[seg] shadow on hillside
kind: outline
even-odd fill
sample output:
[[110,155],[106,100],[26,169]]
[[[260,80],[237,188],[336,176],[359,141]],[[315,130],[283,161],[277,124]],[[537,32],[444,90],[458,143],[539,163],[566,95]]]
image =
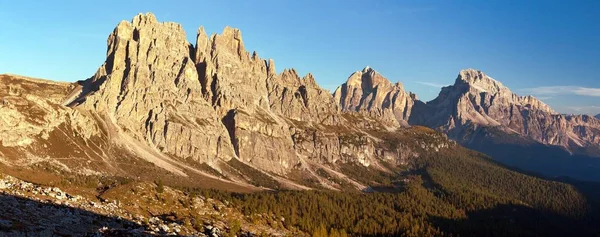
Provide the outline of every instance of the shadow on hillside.
[[533,172],[548,177],[561,177],[565,176],[580,180],[595,181],[600,181],[600,172],[597,171],[600,169],[600,158],[580,155],[572,155],[566,151],[558,147],[539,144],[530,144],[526,145],[512,144],[502,144],[482,142],[474,144],[466,144],[466,147],[486,154],[495,160],[505,165],[514,167],[525,173]]
[[[546,236],[586,236],[584,234],[595,236],[600,236],[600,228],[589,223],[598,223],[600,220],[600,181],[600,158],[580,155],[572,155],[560,147],[543,145],[538,143],[530,144],[498,144],[486,145],[482,142],[474,146],[468,146],[468,148],[484,153],[494,158],[491,158],[495,163],[518,172],[550,181],[556,181],[572,185],[586,198],[589,210],[585,217],[586,225],[582,227],[581,223],[563,219],[564,223],[569,223],[571,224],[556,226],[549,223],[551,218],[561,221],[561,219],[549,214],[544,214],[534,210],[525,210],[539,217],[540,221],[546,221],[545,224],[540,225],[540,231],[551,230],[550,233],[558,233]],[[477,217],[483,214],[473,213]],[[524,207],[520,207],[519,211],[523,211]],[[560,233],[568,233],[562,235]]]
[[523,206],[509,205],[500,205],[492,209],[470,212],[467,219],[456,220],[434,217],[430,221],[437,227],[446,232],[455,233],[461,236],[490,236],[494,237],[511,236],[597,236],[600,232],[594,222],[588,219],[581,220],[551,213],[544,212]]
[[[113,217],[106,216],[77,208],[38,201],[4,194],[0,194],[0,236],[98,236],[97,233],[101,236],[155,236],[143,233],[143,226],[133,222]],[[100,231],[104,226],[109,228],[106,230]]]
[[78,105],[84,102],[86,98],[87,95],[92,94],[97,91],[98,91],[100,87],[107,79],[107,78],[108,77],[104,76],[94,81],[92,76],[90,78],[83,80],[77,81],[77,85],[81,86],[81,90],[79,94],[67,105],[69,106],[73,106]]

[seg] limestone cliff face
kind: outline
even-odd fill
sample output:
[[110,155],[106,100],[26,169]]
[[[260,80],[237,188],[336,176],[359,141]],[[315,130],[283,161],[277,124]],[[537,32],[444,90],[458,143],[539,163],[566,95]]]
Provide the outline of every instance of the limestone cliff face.
[[197,36],[195,56],[195,60],[200,76],[200,80],[205,97],[217,111],[220,116],[225,116],[229,110],[239,107],[244,107],[252,110],[260,108],[263,109],[268,109],[268,102],[266,85],[268,66],[263,59],[260,59],[256,53],[250,55],[245,49],[240,29],[226,27],[221,34],[213,34],[209,38],[200,26]]
[[[207,35],[201,26],[197,32],[196,46],[187,42],[185,33],[179,24],[159,22],[151,13],[136,15],[132,21],[121,21],[108,38],[106,60],[91,78],[72,84],[22,80],[0,77],[0,94],[3,100],[0,110],[0,160],[16,156],[25,161],[36,159],[55,163],[62,169],[105,175],[121,175],[154,179],[157,174],[184,182],[207,180],[248,188],[249,184],[278,187],[307,188],[299,183],[307,180],[316,181],[322,187],[340,190],[345,182],[361,190],[371,183],[358,183],[353,168],[391,172],[389,165],[406,164],[421,153],[448,148],[450,143],[441,135],[420,129],[404,130],[397,126],[407,120],[415,97],[403,91],[401,84],[393,84],[371,69],[366,69],[352,77],[344,88],[351,93],[333,95],[319,86],[311,73],[300,77],[293,68],[277,73],[273,59],[266,60],[246,51],[240,30],[227,27],[219,34]],[[432,139],[440,144],[423,144]],[[422,138],[410,139],[420,133]]]
[[270,111],[267,84],[268,77],[274,70],[269,71],[269,67],[274,67],[274,65],[269,65],[255,53],[251,55],[245,50],[241,30],[237,29],[226,27],[221,34],[214,34],[209,37],[200,26],[197,36],[195,52],[195,60],[204,97],[210,104],[227,129],[236,154],[242,160],[252,164],[261,169],[282,173],[296,163],[291,141],[289,140],[287,124],[283,122]]
[[[202,27],[198,31],[195,53],[195,61],[199,74],[204,97],[212,106],[227,128],[238,158],[260,169],[280,174],[288,173],[291,168],[313,163],[320,164],[340,161],[360,163],[367,166],[374,163],[380,158],[372,144],[352,147],[340,142],[340,137],[346,133],[362,133],[359,127],[350,124],[342,114],[333,96],[327,91],[318,86],[312,74],[300,77],[294,69],[286,69],[277,74],[274,59],[264,60],[255,53],[251,54],[245,50],[241,32],[237,29],[226,27],[221,34],[215,34],[209,37]],[[353,151],[359,151],[361,158],[357,158]]]
[[[271,110],[288,118],[299,121],[309,121],[327,124],[333,124],[337,122],[333,117],[339,113],[338,107],[333,100],[332,96],[328,91],[323,89],[318,86],[312,74],[308,74],[302,78],[299,77],[294,69],[286,69],[279,75],[275,75],[269,78],[267,82],[267,87],[269,91],[269,98]],[[273,64],[272,60],[269,64]]]
[[156,148],[166,154],[182,158],[189,158],[202,162],[212,162],[218,159],[229,160],[235,156],[227,131],[209,103],[204,99],[198,73],[193,58],[194,47],[187,42],[185,33],[180,25],[175,23],[161,23],[151,14],[139,14],[131,22],[121,21],[108,39],[107,60],[85,86],[79,99],[75,101],[79,106],[95,111],[105,118],[108,122],[116,124],[120,130],[137,140]]
[[467,134],[473,134],[472,128],[483,127],[496,127],[509,134],[516,134],[533,139],[543,144],[560,146],[570,150],[580,147],[596,146],[600,141],[600,123],[591,116],[583,115],[569,116],[556,113],[547,105],[531,96],[518,96],[500,83],[479,70],[467,69],[460,72],[454,85],[443,88],[438,97],[432,101],[425,104],[421,102],[416,105],[411,120],[411,124],[419,124],[440,129],[446,132],[455,139],[469,141]]
[[193,163],[207,163],[220,172],[232,168],[224,162],[235,159],[263,172],[284,176],[294,169],[311,169],[315,166],[326,166],[335,169],[335,162],[359,164],[365,166],[379,165],[380,161],[404,163],[415,154],[407,150],[400,152],[400,147],[391,150],[380,145],[382,139],[369,133],[393,131],[397,127],[396,115],[403,120],[410,114],[404,109],[413,105],[399,84],[393,85],[372,70],[365,70],[365,83],[372,85],[370,91],[375,108],[384,108],[373,114],[387,114],[388,123],[372,117],[342,112],[336,98],[318,85],[311,73],[300,77],[293,68],[277,73],[273,59],[266,60],[246,50],[240,30],[226,26],[222,33],[208,36],[202,27],[198,28],[195,47],[188,42],[180,25],[173,23],[161,23],[151,14],[140,14],[130,22],[121,22],[109,37],[106,61],[94,76],[83,83],[82,90],[67,102],[73,107],[91,111],[103,120],[117,137],[128,137],[134,142],[139,141],[169,157],[188,162],[183,164],[164,158],[159,159],[182,168]]
[[353,111],[366,113],[392,122],[396,122],[401,125],[406,125],[411,113],[412,107],[416,99],[416,95],[405,91],[401,83],[393,84],[379,73],[369,67],[365,67],[362,71],[357,71],[350,76],[347,81],[335,90],[334,95],[335,99],[343,111]]

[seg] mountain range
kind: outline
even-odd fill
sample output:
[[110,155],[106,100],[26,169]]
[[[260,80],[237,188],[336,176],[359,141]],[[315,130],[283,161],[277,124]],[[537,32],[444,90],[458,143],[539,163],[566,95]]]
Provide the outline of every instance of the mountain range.
[[[160,21],[148,12],[119,23],[108,37],[106,59],[92,77],[76,82],[60,82],[9,74],[0,75],[0,202],[6,212],[0,214],[0,233],[10,235],[17,229],[40,234],[40,226],[52,226],[52,234],[84,235],[93,227],[103,233],[199,235],[222,236],[219,227],[231,234],[259,235],[328,236],[364,235],[449,236],[516,236],[562,236],[578,232],[581,236],[598,234],[595,222],[600,214],[596,201],[600,198],[595,184],[570,179],[600,181],[600,119],[596,116],[559,114],[535,97],[518,95],[482,71],[470,69],[460,71],[453,85],[442,88],[437,98],[428,102],[421,101],[399,82],[393,83],[369,66],[355,72],[332,93],[320,87],[311,73],[301,76],[293,69],[276,70],[274,61],[246,51],[240,30],[226,26],[221,34],[208,35],[202,27],[198,28],[195,44],[189,43],[180,24]],[[71,229],[68,223],[78,223],[83,228]],[[43,222],[49,217],[66,221]]]
[[454,143],[441,138],[440,143],[427,145],[395,144],[391,147],[385,145],[399,129],[417,125],[432,128],[464,146],[481,151],[508,165],[550,176],[568,176],[581,179],[600,180],[595,171],[600,153],[600,120],[591,116],[558,114],[547,105],[531,96],[518,96],[498,81],[478,70],[468,69],[460,71],[454,85],[444,87],[437,98],[428,102],[419,101],[415,94],[405,91],[401,83],[393,83],[369,66],[354,73],[332,94],[318,85],[312,75],[299,76],[293,68],[276,74],[274,59],[266,60],[246,51],[240,30],[226,27],[221,34],[207,35],[202,27],[198,28],[196,45],[187,42],[185,33],[179,24],[158,22],[152,14],[139,14],[133,20],[120,22],[108,39],[106,60],[91,78],[74,83],[53,82],[12,75],[2,75],[3,98],[0,154],[9,164],[44,162],[85,173],[131,174],[132,168],[115,165],[115,160],[134,160],[160,168],[161,172],[185,177],[196,176],[242,186],[258,182],[244,173],[254,173],[268,180],[272,185],[303,189],[308,187],[289,175],[294,172],[301,172],[300,177],[313,177],[320,186],[340,190],[340,185],[316,175],[314,171],[322,169],[359,189],[365,189],[369,184],[357,181],[342,172],[342,166],[350,164],[387,171],[387,163],[405,164],[419,153],[447,148]]

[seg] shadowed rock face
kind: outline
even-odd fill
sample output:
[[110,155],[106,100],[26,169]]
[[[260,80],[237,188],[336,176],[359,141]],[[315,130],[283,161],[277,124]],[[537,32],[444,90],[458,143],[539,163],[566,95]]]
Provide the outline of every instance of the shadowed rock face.
[[362,112],[375,117],[379,117],[384,120],[402,125],[406,125],[411,113],[412,107],[416,98],[414,94],[406,92],[400,82],[393,84],[379,73],[367,66],[361,71],[357,71],[350,76],[347,81],[335,90],[334,95],[335,100],[343,111],[347,111]]

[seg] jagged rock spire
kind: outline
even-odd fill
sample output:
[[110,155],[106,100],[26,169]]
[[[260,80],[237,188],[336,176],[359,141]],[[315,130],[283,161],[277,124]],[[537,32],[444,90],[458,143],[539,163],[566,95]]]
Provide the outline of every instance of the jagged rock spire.
[[388,116],[387,120],[394,120],[399,123],[405,125],[410,116],[410,112],[413,104],[416,97],[411,93],[407,93],[404,89],[401,83],[392,84],[390,81],[367,65],[362,71],[357,71],[350,75],[346,83],[336,89],[334,93],[334,99],[338,102],[341,109],[347,111],[365,111],[371,113],[376,116]]
[[[211,107],[202,96],[202,89],[194,60],[205,60],[209,56],[199,51],[193,56],[193,46],[187,41],[185,33],[181,25],[169,22],[158,22],[152,13],[136,15],[131,22],[125,21],[120,22],[108,39],[108,51],[106,61],[83,90],[80,106],[94,110],[106,118],[108,123],[114,123],[119,135],[125,137],[131,137],[167,154],[178,157],[188,157],[201,162],[213,162],[217,160],[228,160],[235,157],[226,129]],[[199,34],[203,34],[203,30],[199,29]]]

